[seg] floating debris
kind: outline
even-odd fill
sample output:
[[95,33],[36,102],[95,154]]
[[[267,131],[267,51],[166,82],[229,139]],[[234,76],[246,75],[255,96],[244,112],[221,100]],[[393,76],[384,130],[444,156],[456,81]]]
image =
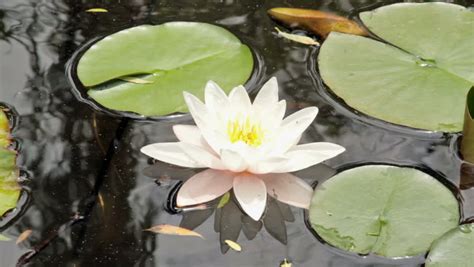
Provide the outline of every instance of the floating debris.
[[93,8],[86,10],[86,12],[93,13],[107,13],[108,11],[107,9],[103,8]]
[[204,239],[204,237],[200,234],[191,230],[184,228],[176,226],[165,224],[161,225],[157,225],[150,228],[143,230],[147,231],[160,234],[172,235],[187,236],[195,236]]
[[224,241],[229,247],[238,252],[241,252],[242,250],[241,246],[237,243],[231,240],[228,240],[228,239]]
[[308,45],[314,45],[319,46],[320,44],[320,43],[311,38],[307,36],[300,35],[287,33],[280,30],[279,28],[275,27],[276,30],[278,35],[282,37],[290,40],[296,42]]

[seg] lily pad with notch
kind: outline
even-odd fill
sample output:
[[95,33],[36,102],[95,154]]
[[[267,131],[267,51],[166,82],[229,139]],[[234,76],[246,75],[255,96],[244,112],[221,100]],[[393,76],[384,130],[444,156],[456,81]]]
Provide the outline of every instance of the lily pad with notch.
[[459,5],[443,3],[401,3],[382,7],[372,11],[360,13],[360,18],[370,31],[384,41],[346,34],[332,32],[322,46],[318,58],[320,74],[326,85],[349,106],[370,116],[395,124],[432,131],[457,132],[462,130],[465,100],[468,91],[474,83],[474,48],[474,12]]
[[247,81],[253,70],[253,56],[248,46],[242,44],[238,38],[224,28],[206,23],[186,22],[170,22],[156,26],[144,25],[126,29],[106,37],[91,46],[80,59],[77,66],[77,74],[80,81],[87,89],[87,94],[99,104],[113,110],[134,112],[146,116],[160,116],[187,111],[182,92],[187,91],[202,98],[206,82],[212,79],[228,91],[234,87]]
[[392,258],[420,255],[428,250],[432,242],[449,230],[457,226],[460,218],[458,202],[452,192],[438,180],[423,172],[413,168],[384,165],[365,165],[340,172],[316,188],[309,211],[309,218],[312,227],[321,238],[331,245],[347,251],[363,254],[371,253],[382,256]]

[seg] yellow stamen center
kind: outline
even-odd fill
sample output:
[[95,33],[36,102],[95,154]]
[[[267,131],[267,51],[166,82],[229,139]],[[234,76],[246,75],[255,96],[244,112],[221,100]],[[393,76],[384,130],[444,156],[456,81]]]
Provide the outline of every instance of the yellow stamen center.
[[254,123],[250,121],[249,116],[244,120],[242,120],[238,117],[233,120],[229,120],[227,127],[227,133],[230,140],[233,143],[240,141],[242,141],[248,145],[253,147],[257,147],[261,145],[264,137],[264,133],[259,123]]

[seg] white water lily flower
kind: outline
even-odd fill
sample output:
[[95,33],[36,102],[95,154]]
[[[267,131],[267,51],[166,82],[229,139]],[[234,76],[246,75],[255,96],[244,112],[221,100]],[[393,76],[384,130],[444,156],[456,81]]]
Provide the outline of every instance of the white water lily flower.
[[278,101],[278,86],[276,78],[271,78],[261,89],[252,104],[247,92],[242,85],[233,89],[228,97],[218,85],[211,81],[207,83],[205,90],[205,104],[192,94],[184,93],[186,103],[196,125],[174,125],[173,130],[179,142],[158,143],[145,146],[140,150],[145,154],[158,160],[183,167],[198,168],[209,168],[223,172],[208,170],[194,176],[185,183],[178,194],[178,205],[182,206],[200,203],[214,199],[233,188],[237,199],[246,213],[256,220],[260,218],[264,210],[267,192],[283,202],[306,208],[309,203],[308,198],[303,198],[307,203],[302,203],[290,196],[286,201],[280,196],[285,195],[284,188],[290,184],[292,188],[296,186],[305,192],[311,192],[311,187],[298,178],[286,173],[300,170],[319,163],[342,153],[345,149],[338,145],[325,142],[320,142],[297,145],[303,132],[314,120],[318,112],[317,107],[307,107],[283,119],[286,109],[286,101]]

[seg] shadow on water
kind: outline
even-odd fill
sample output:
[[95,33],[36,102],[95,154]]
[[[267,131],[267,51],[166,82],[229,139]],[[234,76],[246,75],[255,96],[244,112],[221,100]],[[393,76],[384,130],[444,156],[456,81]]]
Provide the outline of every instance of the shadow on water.
[[[280,97],[286,99],[291,113],[306,106],[319,106],[319,116],[302,138],[302,142],[327,141],[343,145],[348,152],[327,162],[330,170],[349,164],[377,162],[426,168],[441,174],[453,185],[459,185],[462,162],[449,149],[454,136],[443,136],[435,139],[380,127],[374,127],[365,121],[358,120],[337,108],[322,94],[309,65],[316,55],[318,48],[308,47],[281,39],[271,32],[275,24],[267,17],[266,10],[278,6],[313,8],[349,16],[356,12],[396,1],[350,0],[296,1],[207,0],[163,1],[141,0],[116,1],[68,0],[5,0],[0,3],[0,99],[18,110],[18,122],[13,133],[21,149],[17,166],[28,171],[31,200],[24,214],[16,218],[11,226],[1,230],[1,234],[10,237],[12,241],[0,241],[0,266],[14,266],[22,255],[26,266],[277,266],[286,257],[296,266],[375,266],[375,264],[340,253],[315,240],[305,225],[304,212],[299,209],[282,207],[276,201],[269,204],[273,219],[261,224],[250,222],[231,201],[229,207],[218,212],[200,211],[172,214],[165,210],[169,193],[177,184],[173,177],[187,178],[196,172],[162,164],[150,174],[143,170],[150,166],[149,159],[138,152],[141,146],[155,142],[175,141],[171,130],[173,121],[158,122],[125,120],[94,109],[75,98],[65,72],[65,64],[79,48],[90,40],[132,26],[178,20],[210,22],[228,28],[257,52],[262,59],[261,78],[251,83],[257,89],[271,76],[277,76],[280,86]],[[150,225],[166,224],[187,226],[206,236],[206,240],[150,234],[142,231]],[[464,216],[468,218],[474,216],[473,187],[462,189]],[[320,169],[311,168],[296,174],[311,183],[323,181]],[[232,251],[222,254],[222,239],[235,239],[244,248],[240,254]],[[33,233],[18,245],[14,244],[16,237],[29,228]],[[95,6],[109,9],[108,13],[88,13],[84,11]],[[376,266],[395,266],[401,264],[384,261]],[[462,5],[473,6],[472,1],[454,1]],[[188,117],[183,123],[192,123]]]

